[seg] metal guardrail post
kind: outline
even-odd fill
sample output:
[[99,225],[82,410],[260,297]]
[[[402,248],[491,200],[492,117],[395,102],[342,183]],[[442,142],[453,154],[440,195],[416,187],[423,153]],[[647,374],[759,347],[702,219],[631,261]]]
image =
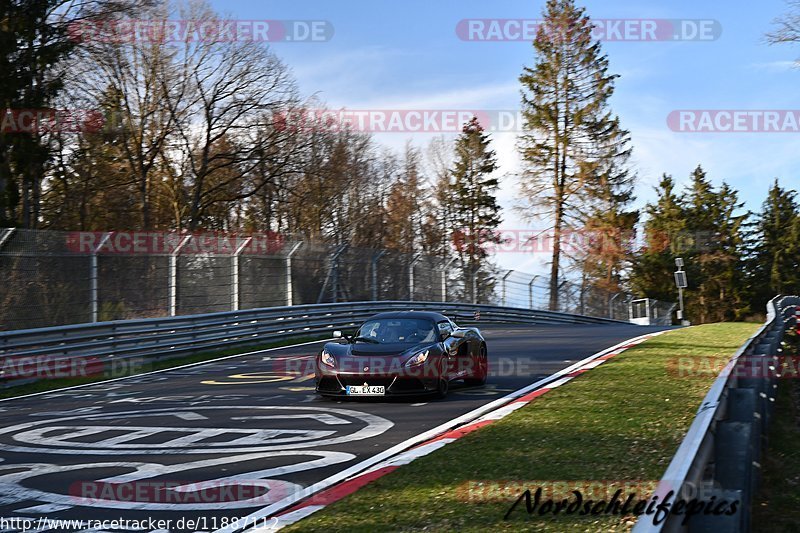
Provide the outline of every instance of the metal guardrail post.
[[181,250],[191,239],[193,235],[187,235],[170,255],[169,260],[169,312],[170,316],[176,316],[177,310],[177,261]]
[[800,305],[797,305],[795,311],[795,326],[797,335],[800,335]]
[[98,277],[98,254],[114,232],[109,232],[104,235],[100,243],[92,251],[90,258],[90,288],[91,312],[92,322],[98,322],[99,316],[99,300]]
[[232,302],[232,310],[235,311],[239,310],[240,306],[239,268],[239,258],[244,249],[249,245],[252,240],[252,237],[248,237],[235,251],[232,257],[232,286],[231,290]]
[[295,252],[302,246],[303,242],[302,241],[294,244],[293,246],[287,255],[285,260],[286,284],[286,306],[293,306],[293,289],[292,266],[292,258]]

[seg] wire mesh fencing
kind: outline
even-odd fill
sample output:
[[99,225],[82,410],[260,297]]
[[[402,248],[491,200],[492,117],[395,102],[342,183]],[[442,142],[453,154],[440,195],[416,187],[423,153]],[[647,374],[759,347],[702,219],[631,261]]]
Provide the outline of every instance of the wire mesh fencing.
[[[291,240],[276,234],[243,235],[140,232],[69,232],[6,229],[0,230],[0,268],[4,282],[0,291],[0,330],[12,330],[112,320],[186,315],[290,305],[355,301],[399,300],[465,302],[547,310],[628,320],[634,311],[641,314],[641,306],[631,306],[634,296],[624,293],[611,293],[567,281],[558,283],[556,302],[551,302],[549,279],[516,271],[470,272],[455,259]],[[649,299],[648,310],[665,320],[671,320],[672,306]]]

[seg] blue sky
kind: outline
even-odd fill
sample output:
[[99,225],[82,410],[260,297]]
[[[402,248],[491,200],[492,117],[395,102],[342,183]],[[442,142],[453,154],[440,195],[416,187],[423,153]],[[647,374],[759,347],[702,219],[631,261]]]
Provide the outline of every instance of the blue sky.
[[[800,188],[800,133],[687,133],[670,131],[665,117],[675,109],[800,109],[797,92],[800,70],[792,67],[792,61],[800,56],[800,47],[766,45],[764,34],[773,28],[772,21],[789,9],[783,0],[713,2],[684,1],[656,2],[603,0],[583,2],[592,19],[712,19],[721,23],[722,35],[714,41],[658,42],[605,42],[602,47],[609,57],[611,71],[620,75],[611,106],[631,132],[634,146],[634,163],[640,175],[637,206],[653,199],[652,187],[664,171],[682,183],[699,162],[717,185],[725,180],[739,190],[749,209],[758,210],[770,183],[776,176],[788,187]],[[320,43],[275,43],[272,49],[292,68],[304,94],[316,93],[331,107],[362,109],[517,109],[519,105],[519,75],[523,66],[534,63],[533,47],[527,42],[469,42],[460,40],[454,31],[459,20],[470,18],[540,18],[544,1],[409,0],[402,2],[343,0],[338,2],[299,0],[210,0],[219,12],[240,19],[308,19],[329,21],[336,30],[332,40]],[[513,178],[506,178],[499,198],[506,208],[504,228],[543,227],[523,220],[512,208],[518,196]],[[499,133],[494,136],[503,176],[519,168],[512,133]],[[520,254],[507,254],[497,258],[502,267],[538,272],[544,258]],[[379,142],[398,149],[408,140],[424,147],[434,134],[378,134],[374,138]]]

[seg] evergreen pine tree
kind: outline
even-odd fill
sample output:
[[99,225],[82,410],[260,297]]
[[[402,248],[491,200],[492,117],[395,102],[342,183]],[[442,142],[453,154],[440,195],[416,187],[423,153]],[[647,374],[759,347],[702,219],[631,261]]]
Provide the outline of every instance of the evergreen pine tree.
[[751,284],[753,289],[753,311],[762,311],[769,299],[778,294],[797,294],[800,290],[800,216],[800,212],[795,191],[782,188],[776,179],[769,191],[755,226],[753,253],[750,263]]
[[491,141],[476,117],[474,117],[462,127],[462,133],[455,141],[455,162],[451,171],[452,181],[452,200],[455,204],[450,215],[456,229],[456,248],[462,266],[467,298],[475,302],[486,300],[486,296],[492,292],[493,286],[492,267],[488,264],[485,244],[498,242],[497,228],[501,222],[500,209],[495,194],[499,186],[498,179],[492,175],[498,169],[495,152],[490,148]]
[[[607,144],[607,157],[594,162],[585,182],[585,191],[588,200],[584,209],[583,222],[585,234],[582,247],[577,257],[577,261],[585,281],[591,288],[602,290],[591,292],[605,299],[622,290],[627,267],[633,250],[635,226],[639,217],[639,212],[629,209],[635,197],[633,191],[636,177],[627,164],[631,151],[629,144],[629,133],[619,128],[619,121],[616,117],[609,121],[610,127],[598,141]],[[598,300],[597,304],[605,308],[606,302]]]
[[557,309],[559,305],[558,289],[562,257],[562,240],[565,232],[581,222],[581,209],[585,206],[589,193],[582,185],[599,179],[603,172],[603,162],[627,151],[619,145],[625,140],[625,134],[608,111],[608,101],[613,93],[615,76],[608,73],[608,59],[601,51],[600,42],[592,38],[593,26],[584,9],[576,7],[574,0],[548,0],[544,12],[545,21],[540,27],[533,44],[536,54],[535,66],[525,68],[519,79],[523,87],[522,113],[527,133],[520,138],[520,151],[525,164],[521,181],[523,195],[534,210],[528,213],[530,218],[546,217],[553,226],[553,247],[551,261],[549,308]]
[[632,288],[639,295],[666,301],[675,301],[676,291],[673,279],[674,265],[674,258],[681,256],[686,252],[686,221],[685,210],[678,195],[675,191],[675,182],[671,176],[664,174],[655,190],[658,196],[656,202],[647,205],[645,209],[647,216],[644,226],[644,244],[632,264]]
[[645,224],[645,245],[634,261],[632,285],[640,295],[667,301],[676,301],[677,290],[674,284],[675,258],[680,257],[684,259],[689,285],[685,293],[687,318],[692,321],[702,323],[740,318],[749,311],[746,278],[740,274],[744,270],[746,255],[744,230],[748,214],[740,212],[744,204],[739,201],[737,192],[725,183],[715,189],[703,168],[699,166],[691,173],[689,185],[683,195],[677,196],[672,178],[664,175],[658,189],[659,197],[656,203],[647,206],[648,218]]

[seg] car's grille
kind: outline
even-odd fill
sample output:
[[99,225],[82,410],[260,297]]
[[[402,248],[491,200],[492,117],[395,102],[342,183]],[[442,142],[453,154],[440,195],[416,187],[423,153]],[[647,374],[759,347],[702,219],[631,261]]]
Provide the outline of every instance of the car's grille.
[[415,391],[424,390],[424,387],[421,381],[417,379],[398,379],[392,387],[392,391],[396,392]]
[[369,384],[371,386],[380,386],[389,387],[394,380],[392,377],[370,377],[360,376],[350,377],[340,376],[339,379],[344,386],[359,386],[365,383]]

